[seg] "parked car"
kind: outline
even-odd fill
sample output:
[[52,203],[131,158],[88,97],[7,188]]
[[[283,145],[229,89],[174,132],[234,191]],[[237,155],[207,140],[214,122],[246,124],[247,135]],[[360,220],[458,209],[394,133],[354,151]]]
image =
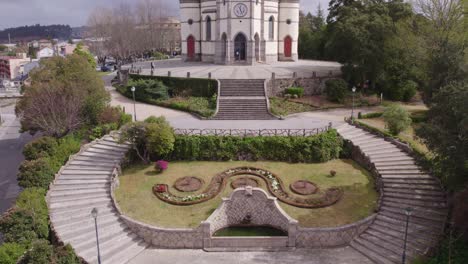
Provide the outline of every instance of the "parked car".
[[112,68],[106,65],[105,65],[101,67],[101,71],[103,72],[107,72],[112,71]]

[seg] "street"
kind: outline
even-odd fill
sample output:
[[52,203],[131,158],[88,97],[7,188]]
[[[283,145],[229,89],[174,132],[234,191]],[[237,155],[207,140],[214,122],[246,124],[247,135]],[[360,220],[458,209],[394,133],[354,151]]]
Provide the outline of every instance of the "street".
[[4,122],[0,126],[0,213],[3,213],[9,209],[14,202],[21,189],[17,184],[17,173],[19,165],[24,159],[22,152],[24,145],[28,143],[33,137],[27,133],[19,134],[20,125],[19,121],[16,117],[14,110],[16,102],[9,99],[9,101],[4,100],[0,100],[1,114]]

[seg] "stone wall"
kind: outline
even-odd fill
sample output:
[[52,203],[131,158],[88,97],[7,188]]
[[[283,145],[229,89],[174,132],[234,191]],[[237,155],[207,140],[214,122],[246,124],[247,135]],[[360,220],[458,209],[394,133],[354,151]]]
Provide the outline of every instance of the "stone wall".
[[332,228],[305,228],[299,227],[297,234],[296,243],[296,247],[301,248],[319,248],[336,247],[348,245],[353,239],[357,237],[369,227],[372,223],[377,215],[375,214],[356,223],[340,227]]
[[304,88],[304,95],[318,95],[322,94],[325,88],[325,83],[327,80],[334,79],[338,78],[338,76],[325,76],[327,77],[297,78],[272,78],[266,82],[267,94],[269,97],[276,96],[281,96],[286,89],[293,86],[299,86]]

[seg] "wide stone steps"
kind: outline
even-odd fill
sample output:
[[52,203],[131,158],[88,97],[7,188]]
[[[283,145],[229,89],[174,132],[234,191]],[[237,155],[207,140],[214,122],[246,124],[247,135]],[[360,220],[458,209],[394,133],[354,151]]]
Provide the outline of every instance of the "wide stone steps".
[[362,151],[371,160],[381,177],[382,185],[382,197],[379,211],[375,220],[369,228],[357,238],[350,243],[352,247],[363,254],[376,263],[401,263],[405,230],[407,218],[405,208],[411,207],[412,212],[409,218],[407,249],[407,257],[409,261],[427,253],[429,249],[436,244],[443,231],[448,212],[446,196],[438,180],[429,175],[420,168],[412,157],[390,142],[350,125],[343,125],[337,129],[342,137],[350,141]]
[[220,80],[221,86],[221,91],[219,99],[218,112],[213,119],[218,120],[266,120],[277,119],[269,113],[267,99],[264,88],[264,80],[230,80]]
[[123,264],[136,256],[148,246],[129,230],[127,226],[121,221],[113,205],[110,194],[110,185],[112,173],[117,167],[130,147],[128,144],[120,144],[114,137],[107,136],[90,144],[64,166],[52,185],[48,194],[48,201],[51,224],[60,240],[71,245],[75,250],[78,256],[82,257],[87,263],[97,263],[96,238],[94,219],[91,215],[92,208],[97,208],[99,213],[97,220],[102,263]]

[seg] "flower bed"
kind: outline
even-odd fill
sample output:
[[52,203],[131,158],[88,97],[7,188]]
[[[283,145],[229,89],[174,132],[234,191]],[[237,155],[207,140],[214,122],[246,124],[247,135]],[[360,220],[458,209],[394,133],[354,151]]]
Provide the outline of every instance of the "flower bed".
[[240,188],[248,186],[254,187],[258,187],[259,185],[258,181],[256,179],[249,177],[242,177],[235,180],[231,183],[231,187],[234,189]]
[[317,193],[319,190],[317,186],[313,183],[309,181],[301,180],[299,181],[297,181],[290,185],[290,189],[295,193],[301,195],[311,195]]
[[[202,203],[215,197],[224,189],[228,179],[235,176],[242,175],[249,175],[261,178],[266,182],[269,192],[279,200],[290,205],[303,208],[317,208],[326,207],[334,204],[340,200],[343,194],[342,190],[338,188],[330,188],[326,190],[319,197],[300,198],[289,195],[285,190],[284,186],[280,178],[268,171],[261,169],[249,167],[241,167],[228,170],[219,174],[212,178],[211,182],[202,194],[185,196],[186,197],[177,196],[171,193],[167,185],[162,184],[158,184],[153,187],[153,193],[160,199],[170,204],[184,206]],[[166,190],[165,192],[161,192],[161,190]]]
[[[196,177],[182,177],[184,178],[180,178],[175,182],[174,187],[177,190],[181,192],[194,192],[200,190],[203,184],[202,180]],[[159,186],[163,186],[165,185],[161,185]]]

